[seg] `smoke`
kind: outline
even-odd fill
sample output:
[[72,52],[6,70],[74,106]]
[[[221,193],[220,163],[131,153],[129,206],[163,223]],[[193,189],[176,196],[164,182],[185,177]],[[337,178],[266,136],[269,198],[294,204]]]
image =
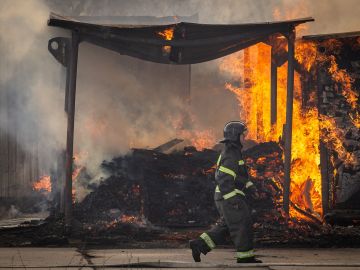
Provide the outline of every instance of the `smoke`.
[[65,34],[58,30],[48,28],[46,24],[49,12],[48,7],[41,1],[1,1],[0,18],[0,38],[1,70],[0,79],[2,104],[0,118],[0,128],[3,133],[8,133],[18,145],[23,150],[32,154],[38,150],[41,164],[41,171],[46,171],[51,165],[51,160],[54,151],[64,146],[65,122],[65,115],[62,110],[63,94],[60,88],[61,82],[61,67],[52,60],[47,51],[47,40],[51,34]]
[[[49,171],[61,151],[65,148],[66,128],[66,117],[64,109],[65,69],[47,52],[47,40],[55,36],[67,36],[68,32],[46,26],[50,11],[72,16],[190,16],[198,13],[198,23],[236,23],[278,20],[312,16],[316,18],[316,23],[309,23],[304,33],[308,34],[353,31],[358,30],[358,15],[355,8],[358,4],[356,0],[324,0],[320,1],[280,0],[241,0],[217,0],[205,1],[195,0],[175,1],[162,0],[142,1],[138,0],[126,1],[105,0],[101,1],[89,0],[31,0],[27,1],[13,0],[2,0],[0,4],[0,49],[1,61],[0,83],[1,87],[0,128],[12,135],[24,150],[34,154],[34,144],[37,149],[42,172]],[[191,106],[184,102],[188,89],[188,67],[180,66],[172,66],[150,63],[124,56],[83,42],[80,47],[79,54],[75,132],[75,153],[85,153],[85,164],[93,175],[97,175],[101,161],[126,152],[132,147],[155,147],[178,135],[173,123],[190,111],[195,121],[190,127],[195,130],[212,130],[219,139],[224,122],[238,118],[238,108],[236,100],[230,92],[224,90],[224,83],[226,79],[218,70],[219,61],[215,60],[208,63],[193,65],[191,69]]]

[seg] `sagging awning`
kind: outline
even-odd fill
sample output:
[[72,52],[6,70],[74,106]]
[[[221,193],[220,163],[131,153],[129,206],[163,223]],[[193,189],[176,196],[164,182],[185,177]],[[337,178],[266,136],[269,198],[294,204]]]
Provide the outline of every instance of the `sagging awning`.
[[300,24],[315,20],[312,18],[307,18],[285,21],[244,24],[221,25],[188,23],[184,22],[166,25],[119,25],[95,24],[82,22],[70,17],[66,17],[51,13],[48,21],[48,25],[67,29],[78,32],[81,41],[86,41],[94,44],[117,52],[121,54],[130,56],[153,62],[168,64],[192,64],[204,62],[228,55],[235,52],[262,41],[266,41],[271,36],[277,34],[285,35],[292,29]]

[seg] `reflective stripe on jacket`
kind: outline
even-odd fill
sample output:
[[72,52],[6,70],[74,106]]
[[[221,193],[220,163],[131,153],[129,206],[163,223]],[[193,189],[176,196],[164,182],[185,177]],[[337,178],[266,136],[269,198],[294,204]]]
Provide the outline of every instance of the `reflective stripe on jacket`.
[[215,200],[228,199],[239,194],[244,196],[246,194],[242,191],[253,186],[253,183],[249,179],[247,169],[240,150],[239,146],[231,143],[227,143],[224,150],[221,153],[218,159],[217,164],[217,168],[215,174],[215,180],[217,185],[215,192]]

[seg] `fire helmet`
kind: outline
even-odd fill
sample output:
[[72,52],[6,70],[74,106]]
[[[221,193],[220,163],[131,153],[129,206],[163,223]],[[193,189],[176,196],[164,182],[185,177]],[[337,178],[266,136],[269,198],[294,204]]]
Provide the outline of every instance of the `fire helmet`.
[[230,141],[234,142],[238,142],[240,137],[247,129],[246,125],[244,122],[238,121],[231,121],[227,123],[224,128],[224,137],[220,142],[222,143]]

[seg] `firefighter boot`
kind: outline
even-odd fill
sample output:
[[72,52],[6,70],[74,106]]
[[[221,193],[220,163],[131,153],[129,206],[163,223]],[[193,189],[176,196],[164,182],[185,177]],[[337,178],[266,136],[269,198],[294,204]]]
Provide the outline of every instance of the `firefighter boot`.
[[210,249],[202,239],[197,239],[189,241],[189,244],[192,251],[192,256],[195,262],[201,262],[201,258],[200,257],[201,253],[205,255],[210,251]]
[[262,261],[258,259],[254,258],[256,257],[255,256],[244,258],[239,258],[237,259],[237,263],[262,263]]

